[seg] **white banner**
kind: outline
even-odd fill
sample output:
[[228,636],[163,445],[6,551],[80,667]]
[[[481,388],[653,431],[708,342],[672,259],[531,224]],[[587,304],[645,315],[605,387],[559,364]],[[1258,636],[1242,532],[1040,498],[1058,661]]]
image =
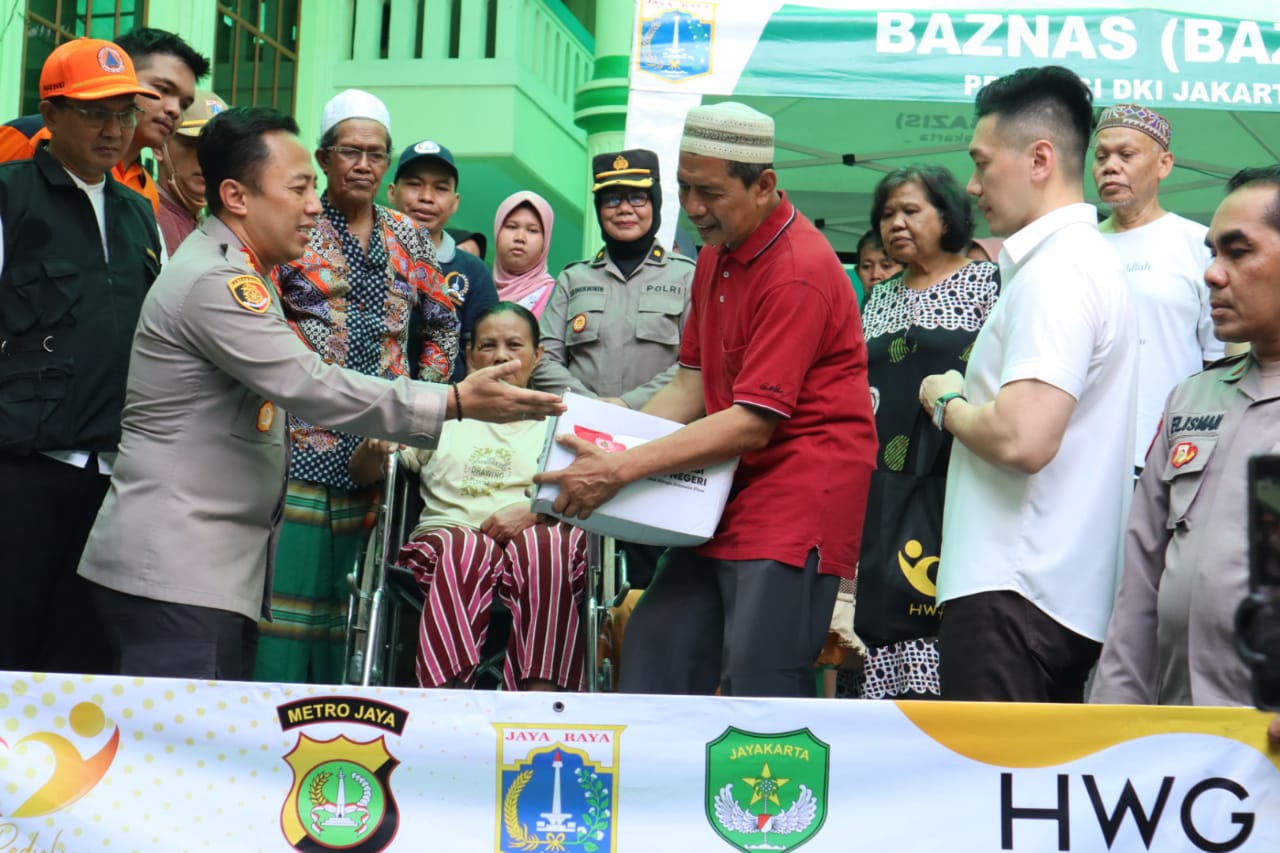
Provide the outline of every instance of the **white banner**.
[[1247,710],[761,700],[344,688],[1,673],[0,678],[0,852],[17,853],[94,850],[151,851],[349,850],[613,852],[751,850],[876,851],[1275,851],[1280,849],[1280,757],[1265,752],[1266,715]]

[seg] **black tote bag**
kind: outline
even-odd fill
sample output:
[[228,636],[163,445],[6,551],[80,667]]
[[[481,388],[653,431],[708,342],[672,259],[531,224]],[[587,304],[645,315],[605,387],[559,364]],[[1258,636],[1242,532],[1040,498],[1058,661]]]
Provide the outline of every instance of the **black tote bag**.
[[952,439],[951,434],[936,430],[922,408],[914,424],[902,472],[877,469],[871,477],[857,578],[854,632],[869,646],[883,646],[906,640],[937,636],[940,614],[934,598],[941,543],[946,468]]

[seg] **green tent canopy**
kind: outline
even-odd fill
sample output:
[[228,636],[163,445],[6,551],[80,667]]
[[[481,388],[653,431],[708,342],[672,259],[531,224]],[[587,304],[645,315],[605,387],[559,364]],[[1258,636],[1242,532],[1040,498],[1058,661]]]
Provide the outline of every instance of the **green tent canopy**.
[[[637,0],[626,145],[653,148],[662,158],[666,183],[663,238],[669,241],[679,214],[674,182],[683,115],[694,104],[732,99],[744,102],[775,117],[780,183],[805,214],[819,223],[837,250],[850,253],[867,227],[872,191],[884,173],[922,161],[946,165],[963,183],[972,171],[966,151],[973,125],[973,96],[985,81],[1025,66],[1056,64],[1070,67],[1089,83],[1099,106],[1132,101],[1158,110],[1171,121],[1176,168],[1161,188],[1164,207],[1207,223],[1220,199],[1225,179],[1241,167],[1280,162],[1280,3],[1273,0],[1171,0],[1150,4],[1085,0],[1068,7],[1015,9],[1007,2],[932,3],[746,0],[718,3],[677,0]],[[1091,181],[1086,179],[1087,197],[1096,202]]]

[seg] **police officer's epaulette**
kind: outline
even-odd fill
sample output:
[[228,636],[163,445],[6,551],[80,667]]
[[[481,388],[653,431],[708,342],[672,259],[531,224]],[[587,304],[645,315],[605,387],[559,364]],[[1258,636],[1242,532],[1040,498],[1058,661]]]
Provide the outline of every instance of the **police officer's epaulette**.
[[1227,356],[1216,360],[1205,366],[1205,371],[1228,367],[1236,364],[1243,360],[1250,354],[1247,350],[1246,352]]
[[603,255],[603,251],[595,256],[589,258],[574,260],[565,265],[566,266],[562,269],[566,271],[571,268],[582,265],[596,263]]
[[696,265],[696,259],[687,256],[677,252],[667,252],[665,256],[668,261],[677,262],[682,262],[691,265]]

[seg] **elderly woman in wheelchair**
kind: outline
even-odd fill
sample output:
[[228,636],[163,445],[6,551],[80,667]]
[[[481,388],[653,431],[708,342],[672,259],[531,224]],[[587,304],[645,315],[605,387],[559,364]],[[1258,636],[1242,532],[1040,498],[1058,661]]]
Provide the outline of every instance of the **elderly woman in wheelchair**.
[[[581,690],[584,642],[579,615],[586,565],[585,534],[579,529],[531,514],[527,489],[531,486],[546,432],[546,422],[524,420],[503,425],[467,420],[446,423],[435,451],[408,449],[400,454],[405,466],[418,471],[424,510],[396,562],[412,571],[425,597],[416,662],[417,679],[425,687],[469,686],[474,680],[488,631],[494,594],[511,611],[512,623],[503,672],[504,690]],[[527,309],[507,301],[489,307],[478,317],[466,356],[470,371],[516,359],[522,365],[510,381],[525,387],[542,354],[537,321]],[[378,466],[378,453],[366,452],[353,457],[352,466]]]

